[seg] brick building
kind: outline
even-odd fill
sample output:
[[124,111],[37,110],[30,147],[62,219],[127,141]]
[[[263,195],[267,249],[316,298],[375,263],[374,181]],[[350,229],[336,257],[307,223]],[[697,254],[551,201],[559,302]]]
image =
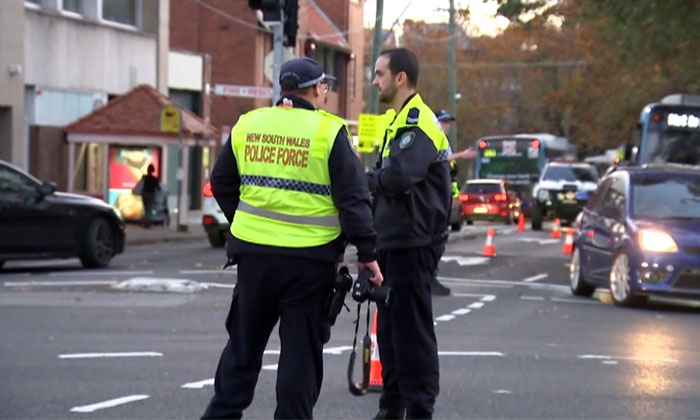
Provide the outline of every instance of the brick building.
[[[259,21],[256,11],[250,9],[246,0],[171,0],[170,15],[170,50],[211,56],[210,81],[209,88],[203,91],[201,102],[210,105],[210,122],[225,133],[235,122],[240,114],[255,108],[270,104],[270,99],[223,96],[216,94],[229,85],[271,88],[272,83],[264,74],[265,57],[272,54],[273,45],[272,32]],[[362,109],[363,57],[363,0],[299,0],[298,22],[299,26],[296,45],[285,53],[299,57],[304,56],[315,57],[329,72],[340,79],[328,96],[327,110],[351,120],[356,120]]]

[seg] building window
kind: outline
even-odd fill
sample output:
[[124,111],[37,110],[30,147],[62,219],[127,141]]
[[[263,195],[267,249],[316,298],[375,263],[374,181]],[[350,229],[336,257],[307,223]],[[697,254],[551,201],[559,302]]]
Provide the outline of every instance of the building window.
[[137,6],[138,0],[103,0],[102,19],[119,23],[132,26],[137,26]]
[[83,12],[83,0],[63,0],[62,9],[65,11],[74,12],[72,13],[82,14]]

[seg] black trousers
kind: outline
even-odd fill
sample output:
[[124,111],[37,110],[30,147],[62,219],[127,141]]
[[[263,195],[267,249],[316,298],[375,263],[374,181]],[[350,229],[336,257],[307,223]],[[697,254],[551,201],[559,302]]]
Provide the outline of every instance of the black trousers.
[[436,339],[433,322],[431,287],[432,278],[444,248],[444,244],[419,248],[392,250],[379,250],[378,261],[385,280],[385,284],[392,288],[390,303],[386,306],[379,305],[378,314],[378,344],[382,369],[383,387],[379,408],[395,410],[406,409],[407,418],[431,418],[436,398],[439,392],[439,365]]
[[142,192],[142,201],[144,208],[144,213],[142,221],[142,225],[145,227],[150,227],[152,222],[152,213],[155,202],[155,192]]
[[262,363],[264,351],[273,328],[280,320],[279,333],[281,344],[276,387],[277,407],[273,418],[298,419],[312,418],[312,411],[320,392],[323,375],[323,344],[330,339],[330,324],[325,320],[324,302],[331,290],[335,272],[335,263],[298,258],[275,256],[255,256],[241,255],[238,262],[238,278],[226,323],[229,339],[221,355],[215,377],[215,393],[202,418],[241,418],[243,410],[251,404]]

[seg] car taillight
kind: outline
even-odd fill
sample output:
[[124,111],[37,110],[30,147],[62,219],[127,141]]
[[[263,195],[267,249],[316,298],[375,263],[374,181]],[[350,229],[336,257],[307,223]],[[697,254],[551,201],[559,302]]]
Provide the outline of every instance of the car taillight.
[[208,216],[203,216],[203,217],[202,221],[204,226],[211,226],[215,224],[215,220],[213,216],[210,216],[206,215]]
[[464,203],[468,202],[470,198],[468,194],[464,193],[460,193],[458,197],[459,201],[460,201],[463,203]]
[[209,183],[208,181],[204,186],[202,191],[204,197],[213,197],[213,194],[210,181]]
[[497,202],[506,202],[507,200],[507,195],[502,193],[496,193],[498,194],[494,194],[493,199]]

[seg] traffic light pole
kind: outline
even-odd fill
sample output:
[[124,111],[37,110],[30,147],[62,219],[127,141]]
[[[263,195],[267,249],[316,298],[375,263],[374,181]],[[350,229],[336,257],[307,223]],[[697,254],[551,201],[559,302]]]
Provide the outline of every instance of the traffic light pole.
[[280,0],[280,21],[274,24],[274,28],[273,41],[274,45],[273,56],[273,91],[272,106],[280,99],[280,88],[279,79],[281,68],[284,58],[284,51],[283,47],[284,35],[284,9],[283,11],[284,0]]

